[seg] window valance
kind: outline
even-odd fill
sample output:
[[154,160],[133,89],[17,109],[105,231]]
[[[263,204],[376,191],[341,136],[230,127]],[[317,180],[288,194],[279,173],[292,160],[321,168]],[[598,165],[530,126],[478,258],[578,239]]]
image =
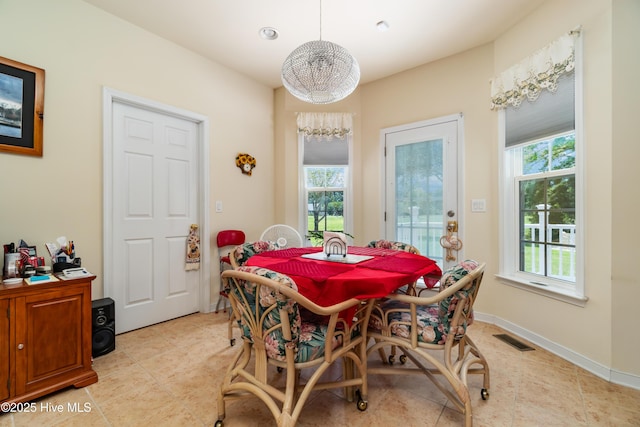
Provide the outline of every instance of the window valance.
[[331,137],[337,137],[341,138],[352,133],[352,114],[348,113],[322,113],[300,112],[297,116],[298,133],[303,133],[308,136]]
[[491,109],[503,109],[510,105],[516,107],[520,105],[525,98],[531,101],[535,101],[543,90],[556,92],[558,78],[565,73],[571,72],[575,66],[575,48],[576,38],[580,35],[580,30],[576,29],[561,37],[503,72],[491,80]]

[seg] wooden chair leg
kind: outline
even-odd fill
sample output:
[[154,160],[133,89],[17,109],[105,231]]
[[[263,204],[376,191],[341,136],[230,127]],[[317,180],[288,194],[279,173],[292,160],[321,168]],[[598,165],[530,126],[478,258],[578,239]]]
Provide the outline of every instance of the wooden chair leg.
[[230,346],[234,346],[235,344],[235,339],[233,335],[233,327],[234,319],[232,313],[232,309],[233,308],[229,307],[229,311],[228,330],[228,336],[230,344]]

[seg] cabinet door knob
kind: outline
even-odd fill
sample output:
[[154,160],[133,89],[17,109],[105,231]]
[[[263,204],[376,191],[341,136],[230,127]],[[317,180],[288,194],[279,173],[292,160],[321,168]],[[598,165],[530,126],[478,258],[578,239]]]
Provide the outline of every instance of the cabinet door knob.
[[23,345],[22,343],[18,345],[18,349],[21,350],[24,348],[24,343]]

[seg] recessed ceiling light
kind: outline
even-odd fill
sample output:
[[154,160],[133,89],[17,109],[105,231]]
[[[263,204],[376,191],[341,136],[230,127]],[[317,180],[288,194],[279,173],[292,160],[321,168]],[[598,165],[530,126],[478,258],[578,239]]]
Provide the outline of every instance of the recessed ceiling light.
[[266,40],[273,40],[277,39],[279,35],[278,31],[274,28],[270,27],[264,27],[259,30],[260,37]]
[[379,32],[384,32],[388,30],[389,28],[389,24],[385,21],[383,20],[376,23],[376,28],[377,28]]

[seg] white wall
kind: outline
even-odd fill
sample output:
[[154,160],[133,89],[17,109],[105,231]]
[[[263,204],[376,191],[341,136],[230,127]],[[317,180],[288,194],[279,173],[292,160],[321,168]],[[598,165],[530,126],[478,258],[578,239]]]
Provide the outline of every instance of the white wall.
[[636,304],[640,299],[640,281],[636,269],[638,259],[640,235],[637,218],[640,207],[640,199],[637,185],[640,181],[640,169],[637,164],[640,157],[640,144],[638,144],[638,109],[640,97],[640,58],[638,47],[640,36],[640,0],[615,0],[613,4],[613,26],[612,103],[613,139],[612,171],[612,230],[611,234],[612,248],[612,311],[613,325],[611,333],[613,341],[612,364],[619,372],[635,372],[640,376],[638,365],[640,350],[640,333],[638,333],[638,309]]
[[[104,86],[203,115],[210,120],[210,198],[212,206],[217,199],[223,201],[224,213],[217,213],[211,208],[210,226],[213,240],[217,230],[225,228],[244,228],[249,238],[257,238],[262,229],[273,222],[273,125],[273,90],[129,24],[79,0],[1,0],[0,4],[1,56],[45,69],[44,154],[42,158],[0,153],[0,171],[3,179],[0,189],[0,243],[17,242],[21,239],[37,246],[40,253],[47,253],[43,244],[63,235],[74,241],[85,266],[98,276],[93,287],[93,298],[103,297],[102,268],[102,90]],[[252,178],[240,173],[234,164],[237,152],[249,152],[258,160]],[[212,300],[217,300],[217,262],[211,262]],[[69,203],[68,195],[79,195],[75,201]],[[203,244],[210,244],[209,236],[202,236]],[[260,205],[260,216],[251,207]],[[217,251],[211,250],[212,259],[217,259]]]

